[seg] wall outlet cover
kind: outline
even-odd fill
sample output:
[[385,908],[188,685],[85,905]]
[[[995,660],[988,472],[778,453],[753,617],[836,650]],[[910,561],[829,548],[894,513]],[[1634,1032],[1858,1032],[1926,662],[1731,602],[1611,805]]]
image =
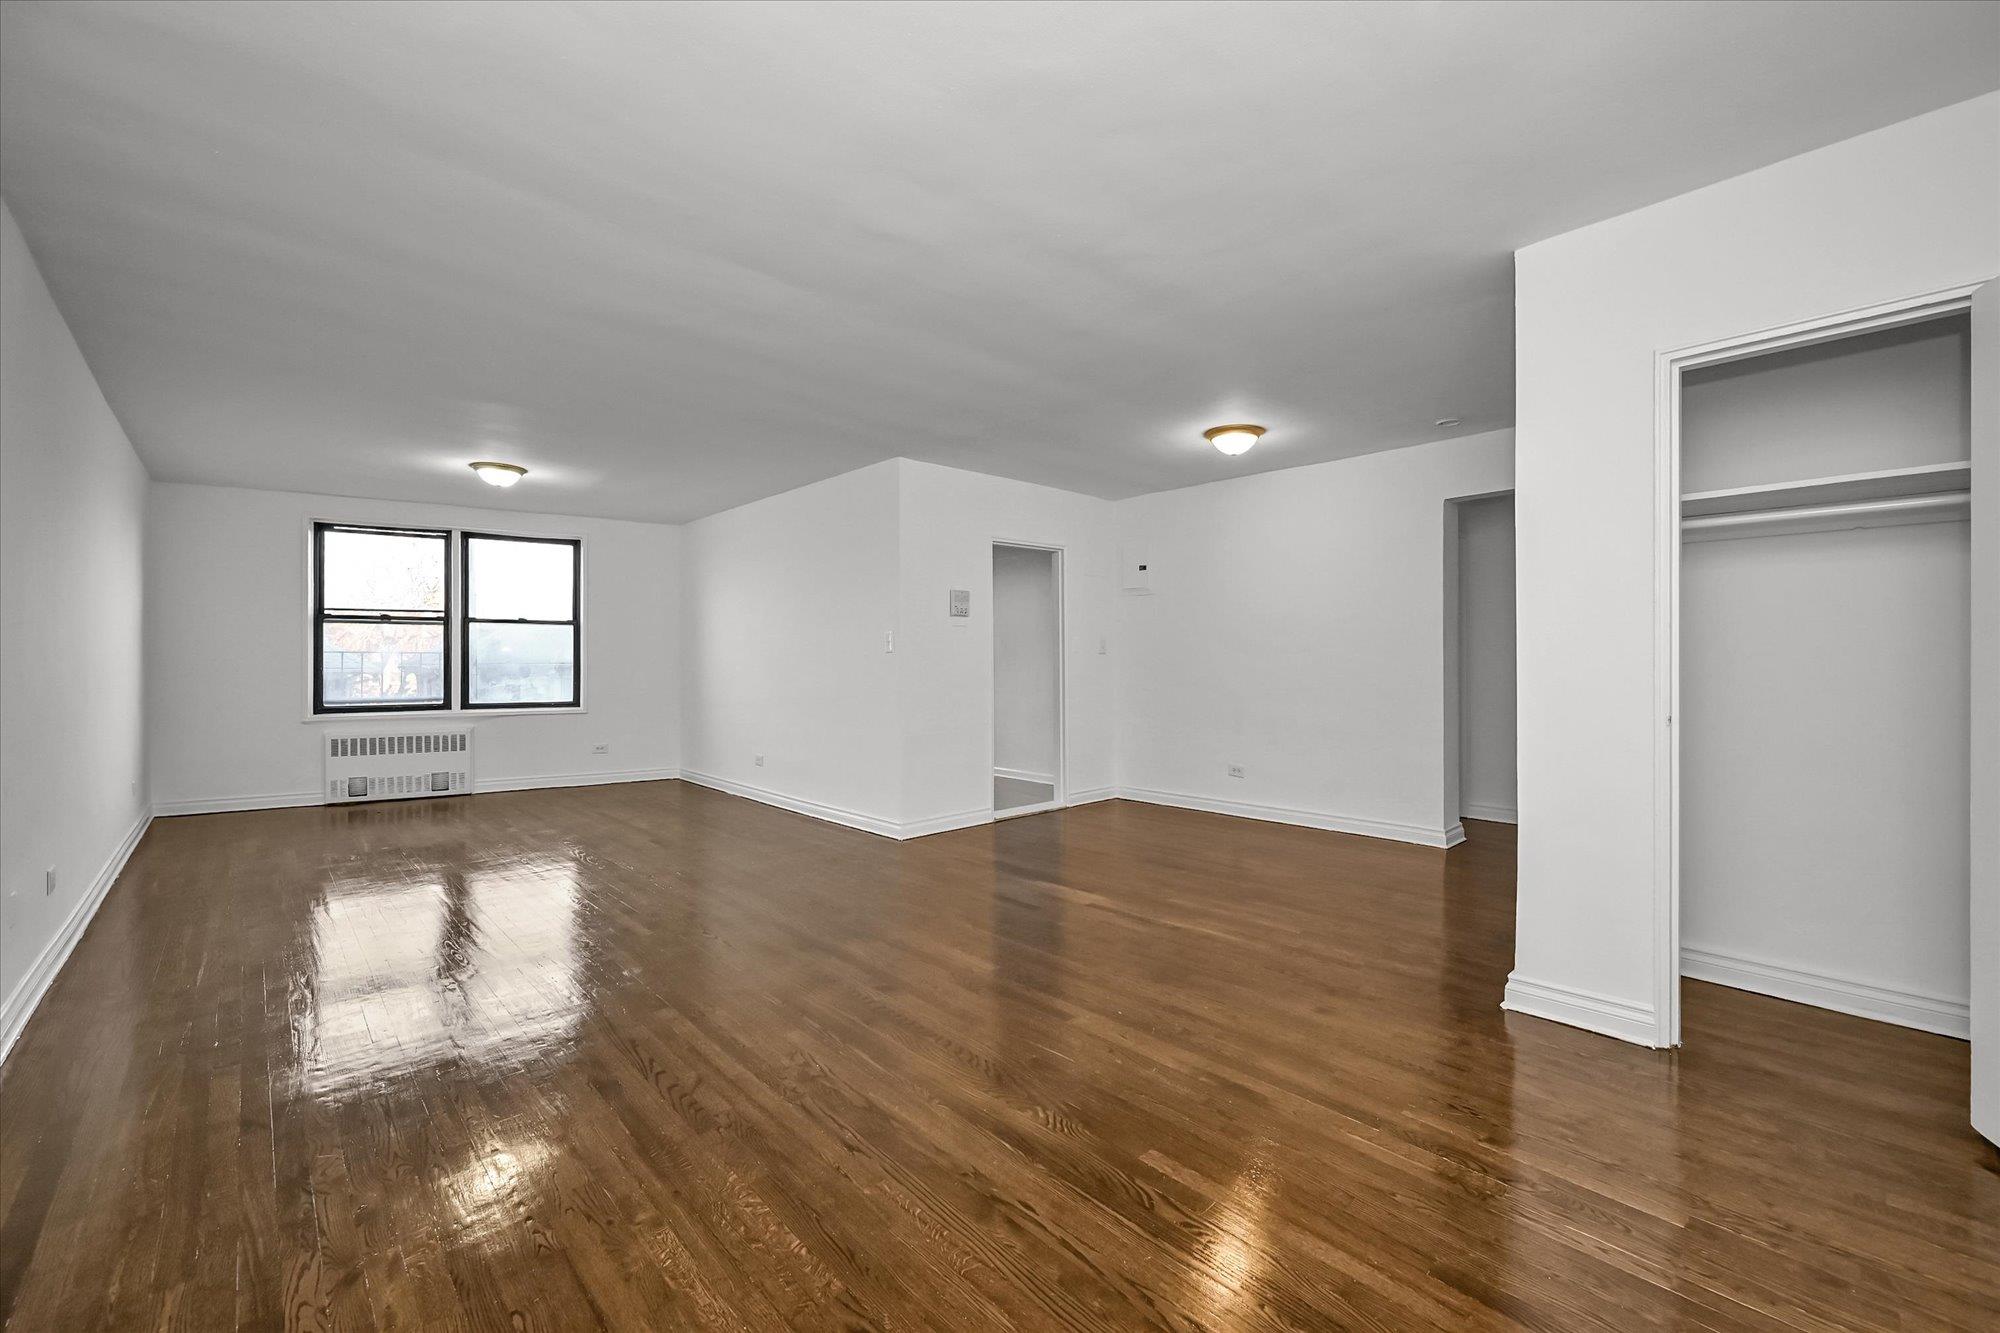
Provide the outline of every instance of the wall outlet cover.
[[1245,777],[1245,769],[1243,765],[1237,764],[1231,764],[1227,766],[1227,776],[1234,779],[1241,779]]
[[591,753],[598,755],[604,755],[609,753],[609,743],[597,743],[592,745],[591,749]]
[[753,758],[754,765],[758,767],[765,767],[766,757],[762,754],[755,754]]

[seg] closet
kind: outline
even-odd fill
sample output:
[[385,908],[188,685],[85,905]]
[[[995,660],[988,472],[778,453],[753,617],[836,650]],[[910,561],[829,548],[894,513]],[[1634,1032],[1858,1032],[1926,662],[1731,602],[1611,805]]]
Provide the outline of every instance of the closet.
[[1681,974],[1955,1037],[1968,1035],[1971,411],[1969,319],[1962,313],[1686,371],[1680,395],[1681,561],[1679,576],[1679,847]]

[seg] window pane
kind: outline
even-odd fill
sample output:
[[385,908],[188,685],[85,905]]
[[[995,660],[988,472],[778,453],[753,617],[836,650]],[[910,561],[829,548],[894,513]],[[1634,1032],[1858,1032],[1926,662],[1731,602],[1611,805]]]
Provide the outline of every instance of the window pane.
[[329,608],[443,612],[445,593],[446,538],[330,530],[324,532],[324,606]]
[[484,539],[468,538],[469,616],[482,619],[572,620],[576,548],[568,543]]
[[517,703],[566,703],[575,698],[575,669],[572,628],[566,626],[473,623],[468,627],[470,667],[466,702],[476,704]]
[[440,704],[445,698],[444,628],[442,624],[363,624],[327,623],[322,628],[322,698],[325,705]]

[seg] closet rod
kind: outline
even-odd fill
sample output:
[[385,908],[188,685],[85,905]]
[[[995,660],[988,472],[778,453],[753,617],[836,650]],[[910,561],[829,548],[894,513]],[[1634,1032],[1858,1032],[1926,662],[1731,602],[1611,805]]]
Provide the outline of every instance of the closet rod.
[[1965,490],[1940,494],[1903,496],[1839,504],[1766,509],[1692,517],[1682,520],[1682,531],[1709,530],[1748,526],[1772,527],[1779,524],[1832,522],[1845,519],[1902,518],[1914,521],[1935,520],[1954,510],[1969,509],[1971,494]]

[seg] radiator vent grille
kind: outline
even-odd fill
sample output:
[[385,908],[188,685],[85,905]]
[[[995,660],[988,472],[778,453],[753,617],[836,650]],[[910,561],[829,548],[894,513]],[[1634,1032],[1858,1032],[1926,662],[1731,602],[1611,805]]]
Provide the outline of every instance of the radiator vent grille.
[[473,789],[472,728],[438,730],[331,734],[325,739],[325,798],[328,804],[401,799],[467,793]]
[[379,735],[329,737],[329,757],[338,758],[371,757],[414,754],[461,753],[468,749],[470,737],[467,731],[431,733],[403,733]]

